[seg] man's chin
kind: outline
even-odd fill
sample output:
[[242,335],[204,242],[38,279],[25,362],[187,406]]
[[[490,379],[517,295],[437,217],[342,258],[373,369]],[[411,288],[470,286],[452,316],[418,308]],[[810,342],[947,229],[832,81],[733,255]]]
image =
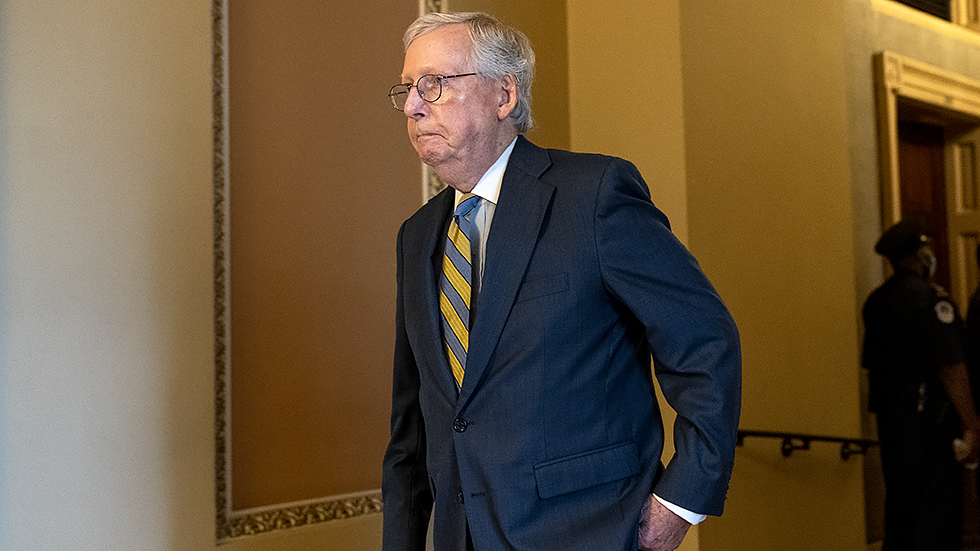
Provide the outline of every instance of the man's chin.
[[422,147],[416,148],[421,162],[431,167],[435,168],[440,165],[444,157],[442,152]]

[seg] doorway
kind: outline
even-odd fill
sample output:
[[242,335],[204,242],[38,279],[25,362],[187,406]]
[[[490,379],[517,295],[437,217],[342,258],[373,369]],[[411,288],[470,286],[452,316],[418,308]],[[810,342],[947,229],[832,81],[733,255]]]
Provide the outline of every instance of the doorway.
[[925,221],[927,234],[936,242],[934,248],[939,261],[934,281],[952,294],[963,315],[970,297],[978,282],[976,250],[980,233],[980,213],[978,152],[980,148],[980,119],[966,114],[923,105],[898,98],[897,145],[899,218],[918,217]]
[[927,122],[920,122],[903,110],[900,105],[898,126],[900,199],[902,218],[916,217],[924,221],[926,234],[933,239],[938,263],[934,281],[946,289],[950,289],[950,269],[948,248],[945,178],[944,162],[945,154],[945,133],[943,127]]
[[879,158],[881,189],[881,227],[885,229],[908,215],[922,215],[936,244],[937,256],[945,257],[938,281],[949,290],[957,304],[965,305],[978,283],[976,248],[980,234],[980,117],[980,83],[966,78],[890,52],[875,55],[879,137]]
[[[882,230],[905,217],[918,216],[925,221],[927,233],[935,240],[935,250],[938,261],[936,282],[946,288],[964,313],[970,295],[978,284],[977,254],[980,232],[980,83],[889,52],[884,52],[875,56],[878,111]],[[967,471],[964,481],[964,546],[980,546],[980,505],[977,498],[975,471]],[[880,511],[871,511],[871,505],[883,503],[880,467],[875,461],[865,463],[867,516],[869,541],[880,531]]]

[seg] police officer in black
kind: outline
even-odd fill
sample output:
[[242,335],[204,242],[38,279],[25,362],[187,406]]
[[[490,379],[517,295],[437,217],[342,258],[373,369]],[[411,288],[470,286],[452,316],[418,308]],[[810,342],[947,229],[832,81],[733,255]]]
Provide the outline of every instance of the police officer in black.
[[862,364],[868,370],[870,387],[869,406],[876,413],[886,493],[884,551],[960,550],[962,528],[963,463],[976,462],[980,423],[973,403],[965,365],[963,325],[955,305],[946,292],[931,282],[937,261],[920,220],[903,220],[886,231],[875,246],[876,252],[888,258],[895,273],[869,296],[863,308],[865,331]]
[[[966,363],[971,389],[980,389],[980,285],[974,291],[970,299],[966,316]],[[980,391],[973,391],[974,407],[980,412]],[[980,476],[976,476],[975,481],[975,488],[976,496],[980,499]],[[980,270],[980,243],[976,248],[976,265]]]

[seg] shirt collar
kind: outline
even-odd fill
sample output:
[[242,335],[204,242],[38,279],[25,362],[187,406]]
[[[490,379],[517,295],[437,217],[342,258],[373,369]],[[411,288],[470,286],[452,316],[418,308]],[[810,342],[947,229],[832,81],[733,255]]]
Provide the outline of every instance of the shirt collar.
[[[484,174],[470,193],[474,194],[496,205],[498,200],[503,177],[512,152],[516,144],[517,138],[515,138],[490,168]],[[464,194],[456,189],[455,194],[455,202],[457,206],[460,202]]]

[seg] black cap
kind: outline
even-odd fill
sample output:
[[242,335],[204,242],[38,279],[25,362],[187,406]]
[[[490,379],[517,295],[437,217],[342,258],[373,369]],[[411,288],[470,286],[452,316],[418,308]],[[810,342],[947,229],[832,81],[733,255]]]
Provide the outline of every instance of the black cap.
[[916,252],[923,244],[927,243],[928,239],[924,232],[924,224],[920,219],[904,219],[891,227],[884,233],[875,245],[875,251],[891,260],[896,261]]

